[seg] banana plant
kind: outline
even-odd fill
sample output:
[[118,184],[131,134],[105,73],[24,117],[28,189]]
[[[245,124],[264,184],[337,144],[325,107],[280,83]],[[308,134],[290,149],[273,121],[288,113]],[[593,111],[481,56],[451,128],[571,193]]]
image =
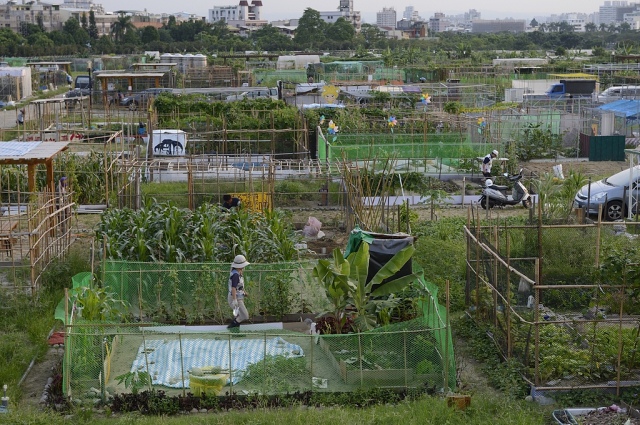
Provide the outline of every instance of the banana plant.
[[385,307],[389,307],[389,301],[398,299],[376,300],[376,298],[384,297],[400,291],[420,277],[415,273],[398,278],[382,284],[385,280],[391,277],[401,269],[409,260],[415,251],[415,247],[410,245],[398,252],[367,282],[369,266],[369,244],[363,242],[358,250],[346,258],[352,265],[349,278],[350,300],[357,312],[355,323],[360,331],[371,329],[377,325],[376,314],[380,302],[386,301]]
[[340,249],[336,247],[333,252],[333,261],[324,259],[320,259],[314,268],[312,274],[324,288],[326,294],[332,305],[333,309],[332,313],[336,321],[337,325],[336,333],[340,333],[347,319],[345,312],[346,307],[348,304],[350,288],[348,282],[351,264],[345,260]]
[[338,247],[333,252],[333,261],[321,259],[314,268],[313,275],[323,287],[333,307],[333,314],[338,324],[338,334],[347,319],[345,312],[348,305],[352,305],[355,309],[355,323],[360,331],[371,329],[377,325],[376,314],[380,307],[391,308],[393,303],[397,302],[398,298],[379,299],[375,298],[388,296],[403,289],[420,276],[415,273],[392,280],[382,285],[383,281],[389,278],[399,271],[415,252],[415,247],[411,245],[398,252],[367,282],[370,255],[368,243],[362,243],[358,251],[352,253],[345,259]]

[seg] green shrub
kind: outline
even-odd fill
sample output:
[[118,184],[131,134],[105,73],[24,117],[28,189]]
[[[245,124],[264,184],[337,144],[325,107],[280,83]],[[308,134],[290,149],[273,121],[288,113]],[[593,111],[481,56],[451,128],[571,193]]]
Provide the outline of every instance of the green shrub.
[[319,184],[313,184],[310,182],[306,182],[288,179],[277,182],[275,186],[274,201],[277,205],[281,203],[284,205],[289,205],[293,201],[309,201],[318,197],[317,192],[319,188]]

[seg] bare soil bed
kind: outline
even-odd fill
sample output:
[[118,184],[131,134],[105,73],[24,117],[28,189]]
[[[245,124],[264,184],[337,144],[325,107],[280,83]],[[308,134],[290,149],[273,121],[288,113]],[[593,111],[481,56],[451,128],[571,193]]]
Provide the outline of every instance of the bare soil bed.
[[580,172],[586,176],[595,179],[603,178],[628,168],[630,163],[623,161],[609,161],[591,162],[587,160],[575,159],[561,159],[557,160],[539,160],[522,163],[519,165],[523,168],[526,175],[534,175],[539,176],[545,173],[553,173],[553,166],[561,164],[563,173],[566,177],[570,171]]

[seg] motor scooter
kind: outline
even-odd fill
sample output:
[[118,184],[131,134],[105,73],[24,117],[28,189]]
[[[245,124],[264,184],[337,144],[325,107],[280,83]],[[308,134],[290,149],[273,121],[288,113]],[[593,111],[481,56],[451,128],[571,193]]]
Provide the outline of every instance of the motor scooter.
[[489,209],[495,207],[493,206],[503,207],[507,205],[516,205],[521,202],[525,208],[531,208],[531,197],[528,191],[521,181],[522,177],[522,168],[518,174],[510,176],[506,172],[504,175],[509,181],[513,182],[513,187],[512,194],[509,198],[506,193],[508,186],[495,185],[491,179],[487,179],[480,199],[480,204],[483,209]]

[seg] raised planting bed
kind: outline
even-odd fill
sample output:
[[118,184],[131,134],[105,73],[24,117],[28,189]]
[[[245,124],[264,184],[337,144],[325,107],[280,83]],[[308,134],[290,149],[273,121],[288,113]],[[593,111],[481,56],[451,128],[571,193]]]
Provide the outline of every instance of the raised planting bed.
[[571,408],[554,410],[552,416],[556,423],[560,425],[636,425],[640,424],[640,419],[629,416],[627,409],[619,409],[608,407],[602,407],[600,408]]
[[367,359],[367,354],[358,357],[358,350],[349,350],[344,348],[334,351],[336,347],[330,347],[336,343],[332,343],[323,338],[320,338],[319,345],[327,356],[331,364],[341,377],[343,381],[347,384],[367,386],[379,385],[386,386],[395,386],[408,384],[417,378],[414,368],[385,368],[373,360]]

